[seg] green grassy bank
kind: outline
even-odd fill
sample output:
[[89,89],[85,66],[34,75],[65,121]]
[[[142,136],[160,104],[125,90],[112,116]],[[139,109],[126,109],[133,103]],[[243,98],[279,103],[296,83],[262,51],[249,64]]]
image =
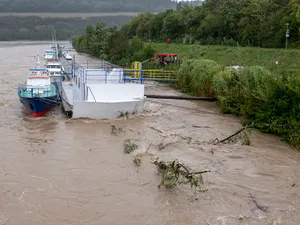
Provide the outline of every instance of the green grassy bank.
[[248,47],[215,46],[188,45],[186,44],[172,44],[168,45],[165,43],[155,43],[153,44],[158,53],[178,53],[178,59],[195,58],[193,59],[200,58],[213,60],[220,64],[224,66],[238,65],[243,66],[262,66],[269,70],[272,74],[276,74],[276,56],[279,60],[278,68],[278,72],[282,75],[293,74],[300,74],[300,50],[292,49],[284,50],[286,49],[271,49]]

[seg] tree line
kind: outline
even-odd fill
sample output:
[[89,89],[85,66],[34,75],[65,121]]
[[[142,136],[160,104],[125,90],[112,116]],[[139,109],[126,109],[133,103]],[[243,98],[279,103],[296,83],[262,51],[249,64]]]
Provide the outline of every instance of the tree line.
[[136,0],[104,0],[100,1],[90,0],[54,0],[50,1],[34,0],[0,0],[0,12],[65,12],[149,12],[147,11],[156,12],[160,12],[166,9],[175,6],[170,0],[146,0],[142,1]]
[[[140,60],[147,59],[151,52],[155,52],[154,48],[149,44],[145,45],[142,41],[163,42],[170,38],[172,42],[185,43],[226,45],[282,48],[285,44],[286,33],[286,24],[289,24],[289,42],[292,47],[300,47],[300,5],[297,0],[267,0],[263,1],[245,0],[206,0],[202,6],[195,7],[191,6],[182,7],[177,10],[169,9],[163,12],[157,14],[151,13],[144,13],[132,18],[130,22],[124,25],[118,30],[110,30],[99,24],[95,27],[88,25],[85,34],[78,35],[73,38],[73,47],[77,50],[87,50],[91,55],[105,59],[117,64],[124,66],[135,60]],[[136,44],[131,46],[133,42]]]
[[71,40],[74,35],[85,32],[86,26],[89,24],[96,25],[99,20],[105,22],[107,27],[119,27],[130,20],[132,18],[129,16],[118,16],[110,17],[112,16],[102,17],[90,17],[85,19],[79,18],[44,18],[33,16],[26,17],[10,16],[5,17],[0,17],[0,28],[2,32],[0,32],[0,41],[28,40],[51,40],[53,28],[56,30],[58,40]]
[[129,39],[137,35],[144,40],[150,40],[159,42],[164,41],[169,38],[174,42],[186,43],[209,44],[238,45],[247,46],[280,48],[285,46],[287,24],[289,24],[289,41],[292,47],[300,47],[300,34],[299,30],[300,26],[300,10],[299,1],[295,0],[266,0],[262,1],[246,0],[206,0],[202,6],[196,7],[183,7],[179,10],[167,10],[158,14],[146,13],[140,15],[134,18],[127,24],[123,26],[122,30]]
[[150,44],[145,44],[142,39],[136,36],[130,39],[127,39],[123,32],[117,29],[116,27],[112,28],[107,28],[104,23],[97,23],[95,27],[91,25],[86,26],[86,35],[77,35],[72,38],[72,45],[75,50],[80,51],[84,51],[91,55],[121,66],[125,66],[136,60],[143,60],[151,57],[154,55],[155,51],[154,47]]

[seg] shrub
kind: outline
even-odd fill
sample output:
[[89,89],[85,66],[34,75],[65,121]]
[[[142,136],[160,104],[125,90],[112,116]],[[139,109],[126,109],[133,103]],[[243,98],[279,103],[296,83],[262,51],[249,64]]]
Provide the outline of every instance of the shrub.
[[277,77],[272,75],[270,71],[262,67],[256,66],[248,67],[242,70],[226,69],[222,71],[220,65],[210,60],[202,60],[204,59],[194,60],[190,59],[185,61],[181,66],[177,74],[178,78],[177,87],[183,91],[199,96],[203,95],[210,96],[214,95],[218,97],[218,102],[223,113],[232,113],[243,117],[244,123],[252,127],[257,128],[264,132],[274,133],[283,137],[288,142],[300,150],[300,77],[290,75]]
[[181,66],[177,73],[178,82],[177,85],[182,91],[189,93],[193,95],[201,95],[212,96],[214,95],[212,87],[212,81],[215,74],[221,71],[221,66],[216,63],[215,61],[202,59],[195,60],[191,59],[185,61]]

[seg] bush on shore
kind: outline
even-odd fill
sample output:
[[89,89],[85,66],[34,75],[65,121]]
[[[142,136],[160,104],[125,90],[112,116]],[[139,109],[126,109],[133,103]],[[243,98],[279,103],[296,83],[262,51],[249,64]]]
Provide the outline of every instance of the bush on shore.
[[252,127],[257,128],[264,132],[273,133],[282,136],[285,140],[300,150],[300,77],[294,76],[273,76],[270,71],[260,66],[255,66],[247,67],[242,70],[226,69],[222,70],[222,66],[211,60],[200,59],[196,60],[191,59],[184,62],[181,66],[177,73],[178,81],[176,85],[183,92],[199,96],[216,96],[222,113],[231,113],[243,117],[244,123]]

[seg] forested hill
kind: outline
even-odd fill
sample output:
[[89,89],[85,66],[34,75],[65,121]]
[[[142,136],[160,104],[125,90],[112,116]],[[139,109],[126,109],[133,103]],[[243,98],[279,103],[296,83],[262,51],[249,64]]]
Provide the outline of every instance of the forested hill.
[[110,0],[53,0],[49,1],[45,0],[0,0],[0,12],[159,12],[163,11],[168,8],[174,8],[174,2],[171,2],[171,0]]

